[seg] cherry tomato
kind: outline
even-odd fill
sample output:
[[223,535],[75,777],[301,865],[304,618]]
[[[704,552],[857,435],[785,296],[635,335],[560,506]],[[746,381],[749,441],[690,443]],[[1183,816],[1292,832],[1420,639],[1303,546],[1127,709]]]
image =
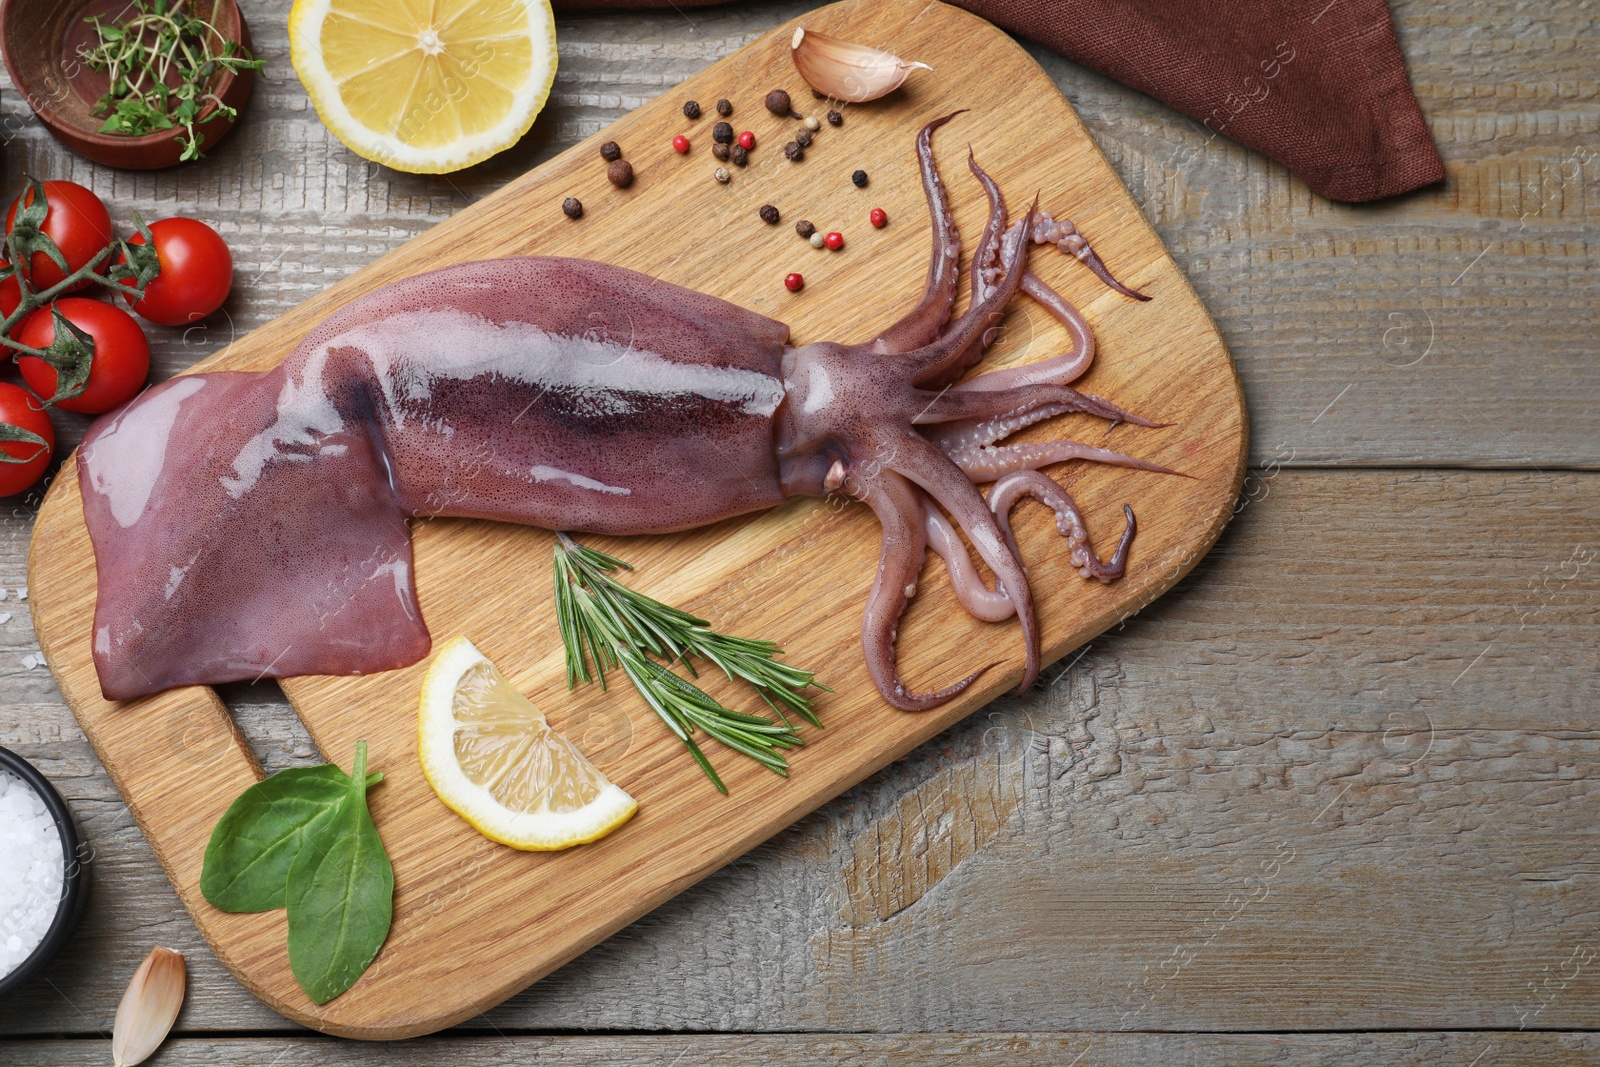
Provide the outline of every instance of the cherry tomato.
[[[222,237],[206,223],[186,218],[172,218],[154,222],[150,227],[161,268],[160,274],[145,288],[143,297],[133,304],[133,310],[148,320],[165,326],[185,325],[203,318],[218,309],[230,293],[232,281],[232,261],[230,252]],[[135,233],[129,240],[129,244],[144,244],[143,234]]]
[[51,420],[36,398],[20,387],[9,383],[0,383],[0,422],[16,426],[36,434],[48,443],[43,449],[36,443],[24,441],[7,441],[0,444],[0,449],[12,456],[26,459],[19,463],[0,463],[0,496],[9,496],[20,493],[35,484],[48,466],[56,442]]
[[[10,316],[21,304],[21,292],[19,283],[15,275],[9,275],[0,280],[0,319]],[[0,268],[7,265],[4,261],[0,261]]]
[[[79,396],[60,401],[56,406],[74,412],[97,414],[112,410],[137,394],[148,376],[150,355],[147,339],[132,315],[110,304],[84,297],[68,297],[53,302],[67,320],[90,335],[94,341],[94,354],[87,386]],[[23,344],[40,349],[48,347],[55,339],[55,326],[49,305],[35,310],[23,320],[16,339]],[[18,363],[25,382],[43,398],[56,394],[57,369],[37,357],[23,357]]]
[[[65,273],[43,253],[35,253],[30,264],[32,285],[38,291],[59,284],[67,275],[83,267],[113,240],[113,232],[109,214],[99,197],[86,187],[69,181],[47,181],[42,183],[48,205],[48,212],[41,227],[42,232],[53,240],[64,256],[68,269]],[[6,218],[7,231],[11,230],[20,202],[33,203],[32,187],[12,203]],[[85,280],[72,287],[73,292],[93,283]]]

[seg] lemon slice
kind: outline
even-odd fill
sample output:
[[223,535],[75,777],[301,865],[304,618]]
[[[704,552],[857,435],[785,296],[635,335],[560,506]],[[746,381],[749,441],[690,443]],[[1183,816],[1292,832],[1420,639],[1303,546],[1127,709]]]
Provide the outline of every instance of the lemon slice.
[[422,769],[441,800],[487,838],[515,848],[533,851],[558,850],[604,837],[630,818],[638,808],[632,797],[611,782],[567,739],[550,728],[541,710],[515,689],[466,637],[458,636],[445,643],[425,674],[420,699],[419,752]]
[[292,64],[325,125],[350,149],[363,157],[409,173],[444,173],[470,166],[511,146],[526,133],[547,99],[558,66],[554,21],[549,0],[295,0],[288,19]]

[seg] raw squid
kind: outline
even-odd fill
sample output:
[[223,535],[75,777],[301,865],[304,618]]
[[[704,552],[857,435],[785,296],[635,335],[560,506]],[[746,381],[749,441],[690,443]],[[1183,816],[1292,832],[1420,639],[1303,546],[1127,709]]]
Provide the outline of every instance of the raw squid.
[[[933,220],[933,255],[922,300],[906,317],[866,343],[787,345],[788,327],[715,298],[600,262],[544,257],[471,262],[397,281],[352,302],[317,326],[275,370],[189,374],[154,387],[92,429],[79,455],[79,478],[99,573],[93,653],[105,697],[126,700],[177,686],[256,678],[383,671],[418,661],[431,645],[414,589],[408,518],[458,515],[604,534],[668,533],[771,507],[791,496],[845,492],[868,503],[882,522],[882,554],[862,628],[867,667],[887,702],[906,711],[930,708],[964,690],[978,673],[935,691],[913,692],[900,680],[894,653],[895,630],[930,546],[945,559],[963,606],[982,619],[1019,618],[1025,647],[1024,687],[1039,670],[1039,643],[1030,588],[1006,519],[1012,503],[1028,494],[1053,507],[1079,573],[1108,582],[1122,574],[1133,529],[1132,511],[1119,550],[1102,564],[1068,495],[1037,468],[1080,458],[1161,472],[1161,466],[1073,441],[1003,445],[1006,435],[1059,413],[1082,412],[1143,426],[1158,425],[1068,386],[1093,359],[1093,336],[1077,312],[1026,268],[1032,243],[1053,242],[1126,294],[1074,228],[1033,207],[1010,225],[999,189],[968,155],[991,209],[973,264],[971,308],[951,322],[961,246],[930,146],[942,117],[921,130],[916,149]],[[1041,301],[1072,330],[1073,348],[1057,358],[956,382],[992,341],[1004,307],[1021,289]],[[992,589],[981,580],[952,519],[996,578]],[[987,501],[974,483],[995,482]]]

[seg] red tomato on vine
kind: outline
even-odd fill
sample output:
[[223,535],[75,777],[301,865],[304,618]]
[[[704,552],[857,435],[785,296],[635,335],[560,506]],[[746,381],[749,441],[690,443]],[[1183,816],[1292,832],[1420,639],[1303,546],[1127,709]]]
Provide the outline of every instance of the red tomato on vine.
[[10,461],[0,462],[0,496],[11,496],[26,490],[38,481],[48,466],[56,442],[51,420],[36,398],[20,387],[7,383],[0,383],[0,449]]
[[[54,242],[66,261],[65,273],[44,251],[34,251],[29,264],[31,284],[36,291],[50,288],[86,265],[113,240],[112,224],[106,206],[93,191],[74,182],[53,180],[42,183],[48,210],[39,230]],[[12,203],[6,218],[6,228],[9,233],[15,225],[19,206],[32,205],[35,192],[31,187]],[[93,283],[83,280],[69,291],[76,291]]]
[[[159,220],[149,226],[160,265],[160,274],[148,283],[141,298],[133,303],[133,311],[150,321],[169,326],[186,325],[208,316],[222,305],[232,288],[232,256],[222,237],[206,223],[182,217]],[[144,245],[144,234],[136,233],[129,238],[129,245]]]
[[[47,349],[55,339],[56,327],[52,309],[58,309],[66,320],[93,339],[93,353],[88,380],[80,395],[58,401],[54,405],[73,412],[97,414],[112,410],[137,394],[148,376],[150,357],[148,342],[137,322],[128,313],[108,303],[81,297],[64,297],[26,316],[17,332],[16,341],[35,349]],[[59,385],[56,367],[37,357],[25,356],[18,361],[23,378],[40,397],[53,398]]]

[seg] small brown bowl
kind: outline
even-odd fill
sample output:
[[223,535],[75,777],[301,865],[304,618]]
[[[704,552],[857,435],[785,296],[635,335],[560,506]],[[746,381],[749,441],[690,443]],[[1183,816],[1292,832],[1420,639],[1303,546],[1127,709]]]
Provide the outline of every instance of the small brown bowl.
[[[0,8],[0,52],[16,89],[54,136],[74,152],[100,163],[127,169],[160,169],[178,164],[183,148],[180,129],[135,136],[99,133],[105,117],[96,117],[90,109],[109,87],[107,75],[90,70],[77,54],[80,46],[94,41],[94,29],[83,20],[97,14],[108,22],[128,7],[127,0],[5,0]],[[205,16],[221,34],[249,49],[251,43],[247,25],[234,0],[190,0],[190,8]],[[253,85],[255,71],[247,69],[236,74],[222,72],[213,91],[227,105],[242,112]],[[213,104],[201,112],[202,121],[195,125],[203,153],[211,150],[234,126]]]

